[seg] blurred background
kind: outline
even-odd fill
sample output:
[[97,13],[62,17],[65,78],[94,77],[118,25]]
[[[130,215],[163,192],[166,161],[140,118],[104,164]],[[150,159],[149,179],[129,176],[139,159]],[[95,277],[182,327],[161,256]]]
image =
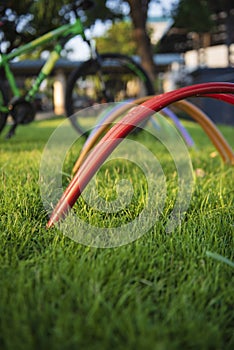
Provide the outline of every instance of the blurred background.
[[[109,52],[116,52],[129,55],[142,64],[154,84],[155,93],[163,93],[180,87],[203,82],[213,81],[234,82],[234,4],[232,0],[131,0],[96,0],[92,9],[80,13],[85,27],[87,37],[93,40],[100,53]],[[67,22],[73,20],[72,16],[64,16],[64,8],[72,1],[60,0],[55,1],[41,0],[24,0],[0,1],[0,47],[2,52],[7,52]],[[64,91],[69,73],[78,65],[89,58],[88,46],[80,37],[73,39],[65,46],[62,57],[57,63],[52,75],[41,87],[37,100],[37,111],[52,112],[59,115],[64,113]],[[47,50],[38,50],[13,62],[12,66],[23,89],[39,71],[49,52],[50,45]],[[192,100],[205,111],[214,122],[225,124],[234,124],[234,107],[230,105],[209,99],[201,99],[197,98]]]

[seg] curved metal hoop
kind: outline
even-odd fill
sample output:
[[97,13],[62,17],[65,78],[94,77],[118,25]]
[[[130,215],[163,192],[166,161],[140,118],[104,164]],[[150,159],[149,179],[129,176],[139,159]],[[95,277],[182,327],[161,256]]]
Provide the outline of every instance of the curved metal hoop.
[[[225,163],[234,164],[234,154],[230,146],[226,140],[216,126],[206,114],[199,108],[190,102],[183,100],[174,103],[173,105],[179,109],[185,112],[201,126],[216,148]],[[148,96],[132,101],[133,105],[128,103],[121,106],[116,110],[109,114],[108,118],[105,119],[105,123],[101,124],[96,131],[91,136],[86,142],[82,149],[80,154],[73,168],[72,173],[75,174],[78,170],[82,163],[93,146],[97,143],[99,139],[109,128],[111,123],[112,123],[124,113],[130,109],[134,107],[134,105],[138,105],[152,98],[152,96]]]
[[[189,97],[196,97],[207,96],[221,99],[233,104],[234,100],[233,96],[234,92],[234,84],[230,83],[224,83],[217,82],[213,83],[204,83],[186,87],[154,97],[148,100],[141,105],[128,112],[121,121],[114,125],[105,135],[102,139],[89,154],[82,163],[81,166],[68,186],[57,204],[47,224],[48,229],[61,219],[65,217],[69,210],[71,209],[90,180],[98,170],[103,163],[121,141],[124,138],[135,128],[135,125],[139,125],[148,118],[152,114],[152,110],[156,112],[169,105],[178,101],[183,100]],[[141,106],[145,107],[147,108],[141,108]]]
[[[126,112],[151,98],[153,96],[147,96],[131,101],[130,103],[126,102],[116,107],[119,108],[113,108],[113,111],[108,112],[108,116],[103,118],[100,122],[95,128],[86,141],[76,162],[71,173],[75,174],[78,170],[80,166],[85,158],[87,154],[91,149],[97,142],[102,135],[108,130],[113,122],[114,122]],[[176,115],[168,108],[164,108],[161,112],[164,116],[167,116],[173,120],[179,130],[189,146],[193,145],[193,141],[191,137],[187,131],[180,122]]]
[[206,114],[200,109],[190,102],[184,100],[180,101],[177,101],[174,105],[189,115],[195,120],[196,120],[203,129],[220,154],[224,162],[234,165],[234,154],[231,147],[216,126]]

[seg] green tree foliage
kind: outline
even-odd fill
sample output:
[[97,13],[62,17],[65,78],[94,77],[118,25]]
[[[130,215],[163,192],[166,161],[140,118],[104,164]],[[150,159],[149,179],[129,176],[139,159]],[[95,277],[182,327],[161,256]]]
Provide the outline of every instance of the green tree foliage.
[[[9,51],[19,45],[29,41],[62,24],[66,20],[72,20],[72,15],[65,15],[64,8],[68,8],[75,1],[67,0],[25,0],[23,1],[15,0],[9,1],[1,1],[0,16],[8,20],[0,29],[0,35],[1,41],[5,43],[4,47]],[[146,30],[146,21],[150,0],[99,0],[95,0],[95,7],[86,13],[81,11],[81,15],[84,22],[85,26],[90,26],[98,19],[103,21],[108,20],[113,20],[117,18],[122,18],[124,11],[122,10],[128,8],[129,12],[124,14],[129,14],[132,20],[133,26],[133,37],[137,45],[137,50],[138,54],[141,58],[142,64],[151,77],[153,78],[154,74],[154,66],[149,36]],[[152,1],[159,2],[159,0],[151,0]]]
[[208,1],[204,0],[180,0],[179,4],[174,10],[173,14],[175,22],[176,27],[181,28],[185,28],[189,31],[192,31],[202,33],[208,32],[212,26],[212,22],[210,17],[211,13],[210,8],[208,5]]
[[233,0],[207,0],[208,5],[213,13],[215,12],[215,13],[219,12],[224,11],[228,13],[229,13],[230,10],[234,8],[234,5]]
[[231,11],[234,7],[233,0],[180,0],[178,4],[174,6],[174,10],[172,11],[172,15],[174,19],[176,27],[180,28],[184,28],[189,31],[193,31],[199,33],[203,33],[208,32],[212,29],[214,25],[214,21],[212,19],[212,14],[219,13],[223,11],[226,12],[227,20],[231,15]]
[[29,11],[29,9],[33,2],[32,0],[18,1],[1,1],[0,6],[0,42],[5,44],[3,46],[9,51],[23,42],[27,42],[27,38],[30,34],[30,30],[28,27],[29,22],[33,19]]
[[[0,36],[1,42],[4,42],[4,47],[9,51],[16,47],[33,39],[53,29],[66,22],[74,19],[74,15],[69,11],[72,5],[77,3],[76,1],[66,0],[58,0],[54,1],[50,0],[25,0],[23,1],[15,0],[9,1],[1,1],[0,6],[0,17],[1,21],[0,32]],[[87,12],[79,11],[79,15],[81,16],[85,26],[90,26],[98,19],[104,21],[108,19],[121,18],[122,16],[120,9],[118,10],[116,6],[106,7],[106,0],[95,0],[95,7],[88,10]]]
[[123,54],[133,55],[137,53],[137,45],[133,38],[132,23],[128,21],[115,22],[108,30],[107,30],[103,36],[95,38],[97,47],[100,52],[119,52]]

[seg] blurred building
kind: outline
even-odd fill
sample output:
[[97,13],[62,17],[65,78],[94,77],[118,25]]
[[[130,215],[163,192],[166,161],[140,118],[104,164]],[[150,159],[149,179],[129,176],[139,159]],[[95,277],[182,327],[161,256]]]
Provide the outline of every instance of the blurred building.
[[[223,11],[217,13],[212,16],[215,24],[212,32],[201,34],[186,31],[185,29],[177,28],[174,23],[169,28],[160,39],[157,45],[158,52],[161,54],[182,54],[184,63],[179,65],[175,63],[171,67],[163,76],[164,82],[164,92],[179,87],[198,83],[219,81],[228,82],[234,82],[234,8],[227,13]],[[197,104],[216,122],[234,125],[234,106],[209,99],[196,98],[192,101]],[[219,112],[217,115],[217,109]]]

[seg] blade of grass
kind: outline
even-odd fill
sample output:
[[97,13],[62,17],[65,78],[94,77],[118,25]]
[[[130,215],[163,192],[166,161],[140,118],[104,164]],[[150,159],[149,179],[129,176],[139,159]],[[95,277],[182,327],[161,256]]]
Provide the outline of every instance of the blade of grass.
[[226,264],[232,267],[233,269],[234,267],[234,262],[233,262],[227,258],[217,253],[209,252],[211,251],[206,251],[206,254],[207,256],[212,258],[218,261]]

